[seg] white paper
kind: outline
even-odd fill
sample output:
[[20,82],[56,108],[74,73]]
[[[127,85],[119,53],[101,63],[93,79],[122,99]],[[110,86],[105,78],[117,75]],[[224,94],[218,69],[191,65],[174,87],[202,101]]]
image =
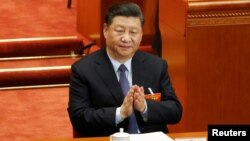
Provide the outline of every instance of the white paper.
[[195,138],[194,136],[194,138],[182,137],[180,138],[175,138],[175,140],[173,141],[207,141],[206,137],[205,137],[199,138],[201,137],[197,138],[199,137]]
[[130,141],[174,141],[174,140],[162,132],[152,132],[152,133],[136,134],[130,134]]

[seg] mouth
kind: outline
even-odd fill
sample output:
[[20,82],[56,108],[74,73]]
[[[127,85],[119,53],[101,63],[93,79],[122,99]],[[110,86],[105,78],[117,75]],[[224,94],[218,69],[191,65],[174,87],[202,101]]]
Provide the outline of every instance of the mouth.
[[117,45],[121,48],[131,48],[133,46],[127,45]]

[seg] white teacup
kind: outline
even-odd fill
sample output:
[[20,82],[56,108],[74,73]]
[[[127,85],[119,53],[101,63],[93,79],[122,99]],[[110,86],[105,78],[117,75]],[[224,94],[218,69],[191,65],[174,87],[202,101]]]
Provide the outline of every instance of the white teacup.
[[110,141],[130,141],[130,135],[127,133],[123,132],[123,129],[120,129],[120,132],[115,133],[111,135],[110,136]]

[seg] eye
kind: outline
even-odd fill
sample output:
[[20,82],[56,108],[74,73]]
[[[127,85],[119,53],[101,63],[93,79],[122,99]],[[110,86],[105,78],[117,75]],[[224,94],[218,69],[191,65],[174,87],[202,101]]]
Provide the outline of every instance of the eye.
[[135,35],[139,32],[136,31],[130,31],[130,34]]
[[123,33],[124,31],[124,29],[120,28],[115,28],[115,30],[114,28],[115,32],[119,33]]
[[122,30],[116,30],[116,32],[121,33],[124,31]]

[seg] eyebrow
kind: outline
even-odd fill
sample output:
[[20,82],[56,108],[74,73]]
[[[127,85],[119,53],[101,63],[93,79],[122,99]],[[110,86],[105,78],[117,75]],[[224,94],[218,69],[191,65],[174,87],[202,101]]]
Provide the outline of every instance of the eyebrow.
[[[123,28],[128,27],[120,24],[118,24],[114,26],[114,30],[116,28]],[[131,28],[130,29],[139,31],[139,28],[134,26],[130,26],[127,28]]]

